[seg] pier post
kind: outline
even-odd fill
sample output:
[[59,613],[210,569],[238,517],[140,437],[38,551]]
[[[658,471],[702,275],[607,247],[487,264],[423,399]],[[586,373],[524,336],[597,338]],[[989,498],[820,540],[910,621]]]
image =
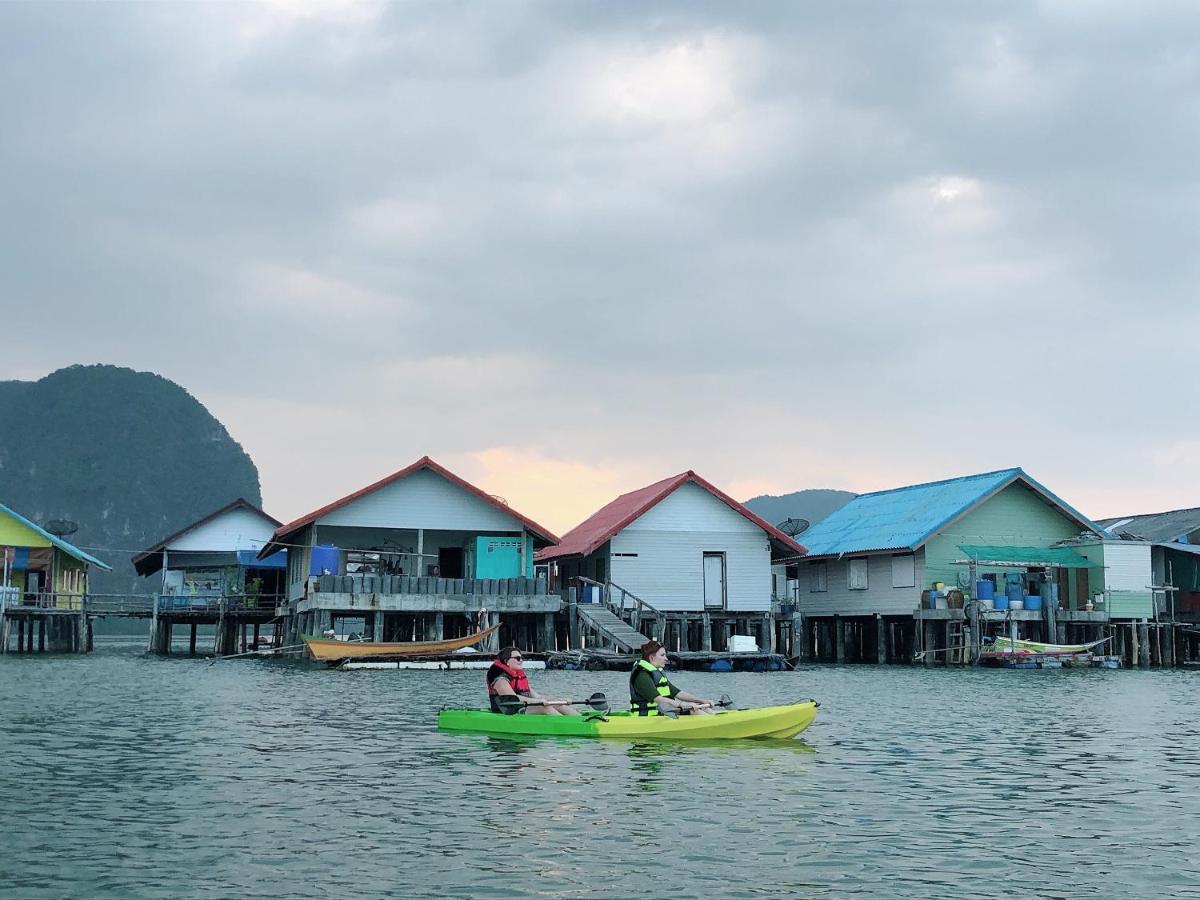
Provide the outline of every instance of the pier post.
[[967,632],[968,647],[963,659],[967,664],[973,665],[977,662],[981,644],[980,635],[979,604],[975,602],[967,603],[965,611],[968,625]]
[[[486,649],[491,652],[495,653],[500,649],[499,632],[497,631],[490,635],[485,640]],[[488,615],[488,628],[500,623],[500,614],[491,611]]]
[[840,616],[834,616],[833,621],[835,653],[835,662],[839,664],[843,663],[845,659],[845,624]]
[[1051,602],[1051,597],[1046,597],[1043,608],[1046,631],[1046,643],[1052,643],[1056,642],[1063,643],[1062,641],[1058,641],[1058,631],[1055,604]]
[[196,656],[196,649],[198,625],[194,622],[190,624],[189,633],[189,655]]
[[384,641],[384,612],[380,609],[376,609],[372,615],[372,638],[374,642],[379,643]]
[[77,618],[76,639],[77,652],[85,654],[89,652],[90,648],[88,639],[89,623],[89,619],[86,610],[86,605],[81,597],[80,604],[80,612]]
[[1162,666],[1172,668],[1176,666],[1175,650],[1175,623],[1171,622],[1162,626],[1164,631],[1163,642],[1163,653]]
[[917,609],[915,612],[913,622],[913,654],[914,660],[919,660],[922,665],[928,665],[925,643],[925,638],[924,619],[921,610]]
[[712,627],[711,616],[706,610],[701,617],[702,626],[701,639],[701,649],[706,652],[711,652],[712,648]]
[[[556,643],[556,631],[553,613],[544,613],[541,617],[541,629],[540,640],[542,652],[549,653],[556,652],[557,648]],[[438,614],[438,618],[441,619],[441,614]]]
[[1139,667],[1147,669],[1150,665],[1150,646],[1147,621],[1143,618],[1137,626],[1137,630],[1138,634],[1137,638],[1139,647],[1138,662]]
[[[25,618],[18,619],[18,648],[19,652],[23,652],[25,647]],[[30,627],[32,628],[34,620],[30,619]]]
[[799,660],[807,662],[810,658],[811,638],[809,630],[810,622],[799,612],[794,612],[792,619],[792,652]]
[[879,665],[886,665],[888,657],[886,642],[886,630],[884,621],[881,614],[876,613],[874,617],[875,621],[876,648],[876,663]]
[[679,651],[686,652],[690,651],[690,617],[685,613],[680,615],[679,624]]
[[568,637],[570,649],[575,650],[581,649],[580,638],[580,627],[578,611],[577,588],[568,588],[565,592],[568,620]]

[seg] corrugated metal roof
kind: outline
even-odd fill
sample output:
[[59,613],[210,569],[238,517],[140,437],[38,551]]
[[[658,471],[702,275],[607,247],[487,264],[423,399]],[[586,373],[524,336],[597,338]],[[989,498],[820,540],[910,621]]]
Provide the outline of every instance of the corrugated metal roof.
[[957,545],[967,557],[980,563],[1002,563],[1010,565],[1025,564],[1029,565],[1079,569],[1092,567],[1096,565],[1073,549],[1065,547],[1044,548],[1021,546],[999,546]]
[[1116,534],[1129,534],[1153,542],[1174,542],[1179,538],[1200,528],[1200,508],[1190,508],[1159,513],[1109,518],[1098,520],[1100,525]]
[[955,519],[998,491],[1019,479],[1080,523],[1085,529],[1099,531],[1097,526],[1018,468],[1012,468],[861,495],[802,534],[810,556],[894,550],[915,550]]
[[4,505],[0,503],[0,510],[30,528],[49,541],[57,548],[77,559],[97,566],[106,570],[112,571],[110,566],[64,540],[48,532],[40,526]]
[[587,556],[634,521],[639,518],[684,484],[692,483],[702,488],[765,531],[771,539],[780,543],[788,551],[803,555],[805,548],[691,470],[617,497],[566,534],[557,545],[538,551],[534,556],[538,563],[570,556]]

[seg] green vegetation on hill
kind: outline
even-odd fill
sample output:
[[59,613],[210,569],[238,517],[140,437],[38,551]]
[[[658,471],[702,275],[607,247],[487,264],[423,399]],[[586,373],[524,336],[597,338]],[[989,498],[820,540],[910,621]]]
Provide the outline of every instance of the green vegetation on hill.
[[[789,518],[805,519],[814,524],[842,507],[858,495],[846,491],[826,489],[810,489],[779,496],[765,495],[750,499],[744,503],[750,510],[771,524],[777,525]],[[801,534],[797,539],[803,544],[803,538]]]
[[179,386],[161,376],[112,366],[97,365],[63,368],[36,382],[0,382],[0,502],[42,526],[54,518],[78,522],[80,530],[66,539],[114,567],[111,573],[94,570],[90,588],[97,593],[145,592],[147,586],[135,574],[129,557],[240,496],[261,505],[258,471],[248,455],[203,405]]

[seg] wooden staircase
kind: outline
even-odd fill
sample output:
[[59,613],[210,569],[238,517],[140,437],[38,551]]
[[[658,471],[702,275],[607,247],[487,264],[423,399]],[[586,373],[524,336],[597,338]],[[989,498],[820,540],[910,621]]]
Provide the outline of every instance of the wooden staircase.
[[619,650],[633,653],[638,651],[649,639],[602,604],[590,604],[584,603],[577,606],[578,617],[603,639],[611,643]]

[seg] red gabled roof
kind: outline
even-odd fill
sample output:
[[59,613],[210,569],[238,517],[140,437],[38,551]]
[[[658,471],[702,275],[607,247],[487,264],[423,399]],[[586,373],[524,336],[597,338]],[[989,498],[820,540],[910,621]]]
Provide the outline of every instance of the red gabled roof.
[[175,532],[148,549],[134,555],[132,561],[140,575],[142,565],[148,558],[158,555],[165,547],[178,538],[226,513],[239,508],[245,509],[257,514],[278,527],[281,523],[273,517],[243,498],[238,498],[232,502]]
[[301,528],[312,524],[323,516],[377,490],[402,479],[422,469],[426,469],[435,473],[523,523],[526,529],[536,537],[549,543],[556,543],[559,538],[542,526],[508,506],[498,499],[460,477],[434,461],[428,456],[424,456],[412,464],[380,480],[276,529],[272,539],[259,553],[260,559],[275,549],[274,545]]
[[702,488],[765,531],[773,539],[799,554],[806,552],[804,547],[696,474],[691,470],[623,495],[612,501],[565,535],[557,545],[537,552],[535,560],[542,562],[569,556],[585,556],[593,552],[684,484],[692,483]]

